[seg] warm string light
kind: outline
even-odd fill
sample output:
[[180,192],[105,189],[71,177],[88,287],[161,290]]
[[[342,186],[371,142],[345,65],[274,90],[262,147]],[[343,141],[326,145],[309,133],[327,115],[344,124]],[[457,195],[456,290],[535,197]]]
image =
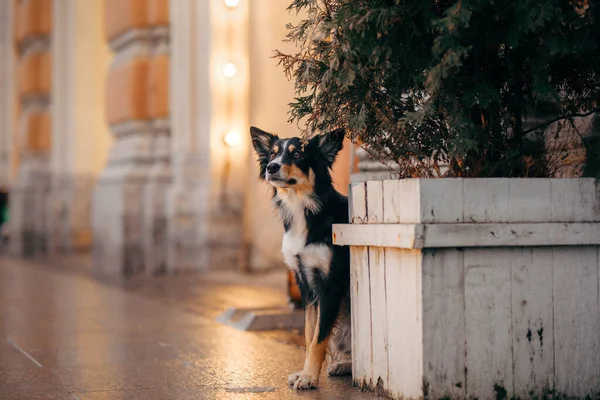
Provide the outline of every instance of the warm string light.
[[[237,146],[241,143],[242,137],[239,131],[235,129],[231,129],[224,134],[223,139],[225,145],[230,148]],[[230,62],[226,62],[222,67],[221,71],[224,77],[229,79],[235,77],[238,71],[236,64]],[[241,0],[223,0],[226,7],[231,9],[236,8],[239,4]]]
[[241,142],[241,135],[239,131],[232,129],[225,134],[224,139],[225,144],[229,147],[233,147],[239,145]]
[[228,62],[222,67],[222,71],[223,75],[227,78],[231,78],[235,76],[237,73],[237,68],[235,64],[230,62]]
[[226,7],[230,8],[234,8],[238,6],[240,1],[238,0],[224,0]]

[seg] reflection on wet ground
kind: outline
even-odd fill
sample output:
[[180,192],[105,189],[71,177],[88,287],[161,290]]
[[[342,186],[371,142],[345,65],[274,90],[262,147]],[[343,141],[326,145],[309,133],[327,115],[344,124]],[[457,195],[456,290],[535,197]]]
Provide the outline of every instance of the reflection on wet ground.
[[215,322],[203,314],[194,311],[194,307],[201,307],[201,299],[194,297],[196,304],[187,304],[184,295],[176,301],[165,301],[163,296],[151,297],[152,291],[141,293],[98,282],[80,275],[14,260],[0,258],[0,399],[80,399],[84,400],[141,399],[282,399],[297,398],[320,399],[366,399],[375,397],[351,387],[349,379],[322,379],[322,387],[317,391],[297,393],[286,387],[286,377],[289,372],[299,369],[303,360],[303,350],[256,334],[238,331]]

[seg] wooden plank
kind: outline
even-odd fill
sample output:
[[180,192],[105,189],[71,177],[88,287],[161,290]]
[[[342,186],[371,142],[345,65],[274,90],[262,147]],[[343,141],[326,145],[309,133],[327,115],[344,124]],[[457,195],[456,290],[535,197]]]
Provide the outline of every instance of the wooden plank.
[[456,223],[464,221],[463,212],[463,186],[461,178],[448,178],[444,179],[419,179],[420,220],[417,222],[426,223]]
[[509,180],[510,203],[509,201],[510,213],[509,222],[523,223],[530,222],[552,222],[551,194],[550,179],[542,178],[537,179],[525,178],[519,179],[513,178]]
[[505,222],[509,222],[509,178],[486,179],[476,178],[474,179],[463,179],[464,222],[470,223],[477,222],[490,223]]
[[333,226],[332,240],[334,245],[363,245],[383,247],[410,248],[419,248],[419,244],[414,241],[423,237],[417,231],[419,225],[409,224],[372,224],[355,225],[337,224]]
[[423,323],[424,377],[429,386],[429,398],[434,399],[448,398],[457,399],[466,398],[466,387],[467,383],[465,374],[466,358],[465,329],[464,278],[464,251],[455,249],[437,250],[423,250]]
[[386,248],[385,252],[386,272],[386,283],[388,346],[389,374],[389,383],[386,389],[393,398],[418,399],[423,397],[422,383],[423,373],[423,331],[421,311],[422,292],[421,287],[421,252],[417,250],[407,250]]
[[507,255],[507,260],[511,265],[512,305],[514,385],[516,398],[530,398],[536,396],[540,397],[550,389],[554,387],[554,353],[552,299],[553,284],[552,271],[552,248],[532,248],[516,249]]
[[420,223],[420,213],[419,190],[419,179],[403,179],[398,182],[400,192],[402,196],[402,205],[399,211],[400,218],[399,222],[404,223]]
[[387,180],[383,182],[383,223],[399,223],[401,214],[400,210],[402,206],[402,193],[400,190],[400,180]]
[[578,396],[582,398],[589,394],[593,396],[600,391],[600,340],[599,336],[600,326],[600,319],[598,288],[598,251],[596,247],[563,247],[555,248],[553,254],[554,290],[554,330],[555,352],[555,380],[557,392],[568,396]]
[[551,179],[551,192],[552,222],[591,222],[595,220],[596,184],[594,180],[590,178],[588,179]]
[[383,181],[366,181],[367,215],[367,224],[381,224],[383,221]]
[[360,349],[358,345],[360,341],[360,332],[358,330],[358,321],[359,316],[357,296],[359,295],[358,290],[358,270],[357,265],[359,265],[361,261],[361,257],[364,251],[365,247],[352,246],[350,249],[350,293],[351,315],[352,352],[352,375],[355,383],[359,382],[359,377],[364,375],[362,369],[362,361],[360,358]]
[[[380,247],[369,247],[369,271],[370,291],[372,342],[372,374],[371,380],[376,388],[387,384],[388,380],[387,334],[386,323],[386,274],[384,253],[384,249]],[[367,207],[368,223],[378,224],[383,221],[383,181],[369,181],[367,184]]]
[[371,324],[370,288],[369,279],[369,263],[368,248],[365,246],[354,246],[350,248],[351,254],[351,286],[352,328],[352,339],[353,381],[358,387],[371,386],[372,368],[372,347]]
[[485,399],[496,398],[497,394],[506,394],[506,398],[513,398],[513,392],[511,289],[510,253],[515,249],[466,249],[464,254],[465,272],[465,291],[466,335],[467,397]]
[[353,224],[359,224],[366,223],[367,212],[366,195],[366,187],[364,181],[359,183],[352,183],[350,190],[351,199],[350,222]]
[[600,223],[537,223],[505,224],[380,224],[358,225],[333,225],[333,243],[337,245],[366,245],[370,246],[404,248],[441,248],[464,247],[509,247],[518,246],[591,245],[600,245]]
[[415,229],[415,245],[422,244],[422,248],[451,247],[490,247],[573,245],[583,245],[600,244],[600,223],[518,223],[468,224],[436,224],[424,225],[422,239],[419,237],[420,233],[419,228]]

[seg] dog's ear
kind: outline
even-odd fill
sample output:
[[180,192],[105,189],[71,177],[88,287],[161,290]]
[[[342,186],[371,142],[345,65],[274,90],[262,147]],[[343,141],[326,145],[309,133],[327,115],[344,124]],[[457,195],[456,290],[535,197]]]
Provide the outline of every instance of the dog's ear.
[[278,137],[253,126],[250,127],[250,132],[253,146],[260,159],[267,157],[273,144],[279,139]]
[[340,128],[325,134],[318,135],[310,140],[312,146],[318,150],[327,162],[328,167],[332,166],[339,152],[342,148],[345,135],[344,129]]

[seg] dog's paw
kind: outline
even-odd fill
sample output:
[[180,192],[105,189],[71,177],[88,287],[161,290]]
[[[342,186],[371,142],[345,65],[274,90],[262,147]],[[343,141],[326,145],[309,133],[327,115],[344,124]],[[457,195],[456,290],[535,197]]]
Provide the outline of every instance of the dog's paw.
[[302,371],[301,371],[290,374],[288,377],[288,382],[289,386],[294,386],[296,382],[300,377],[302,375]]
[[297,379],[293,385],[293,388],[297,390],[301,390],[316,389],[318,385],[318,377],[314,377],[308,374],[304,373],[300,373]]
[[347,361],[345,362],[335,362],[329,365],[327,371],[328,375],[331,376],[341,376],[350,375],[352,372],[352,363],[351,361]]

